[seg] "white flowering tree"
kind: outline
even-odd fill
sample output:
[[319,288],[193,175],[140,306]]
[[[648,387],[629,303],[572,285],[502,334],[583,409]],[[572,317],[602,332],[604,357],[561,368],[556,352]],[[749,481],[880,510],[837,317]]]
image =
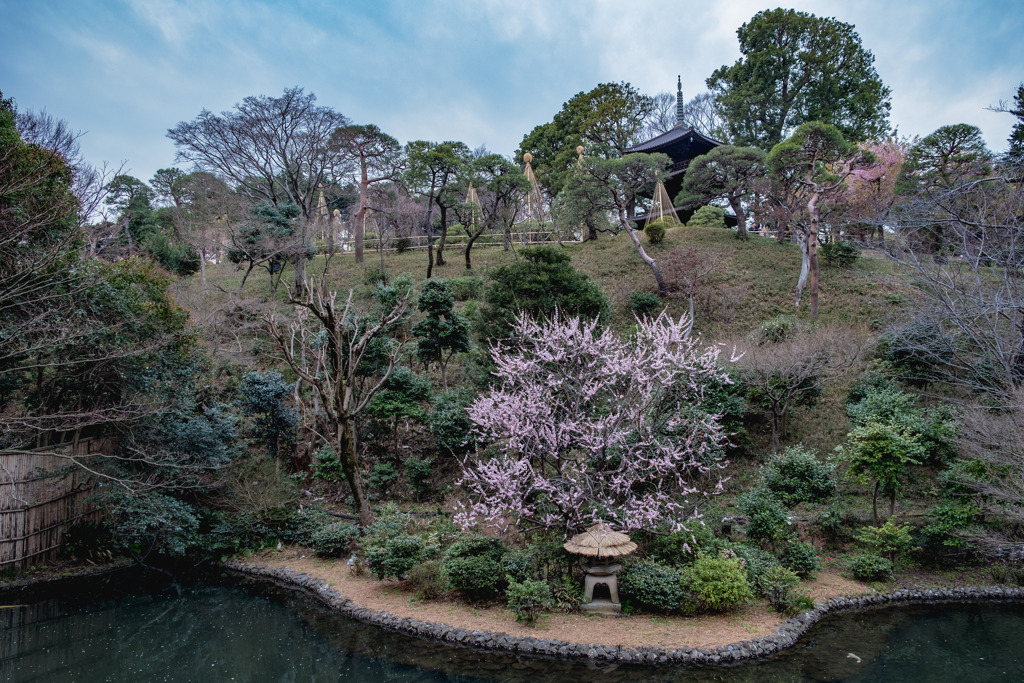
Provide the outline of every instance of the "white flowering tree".
[[602,519],[622,530],[669,528],[677,532],[697,516],[706,497],[722,490],[723,447],[727,440],[714,407],[718,390],[730,382],[718,361],[720,348],[701,348],[689,335],[690,323],[685,317],[677,320],[663,313],[657,318],[639,320],[627,341],[592,322],[574,318],[537,322],[524,315],[516,319],[512,344],[500,344],[492,349],[497,383],[489,395],[476,400],[469,410],[479,440],[487,445],[479,454],[466,458],[459,486],[469,499],[459,505],[455,521],[464,527],[480,524],[503,530],[561,530],[568,535]]

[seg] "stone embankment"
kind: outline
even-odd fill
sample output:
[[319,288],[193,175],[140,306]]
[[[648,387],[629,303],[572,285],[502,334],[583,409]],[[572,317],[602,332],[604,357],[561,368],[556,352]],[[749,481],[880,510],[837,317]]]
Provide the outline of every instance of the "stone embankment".
[[695,649],[688,648],[670,649],[658,647],[613,647],[528,637],[516,637],[501,633],[464,629],[445,624],[395,616],[387,612],[368,609],[351,601],[322,579],[285,567],[274,567],[228,559],[224,567],[246,575],[269,579],[306,590],[330,607],[352,618],[393,631],[468,647],[570,659],[644,664],[709,665],[734,663],[770,655],[791,646],[815,624],[828,615],[883,605],[970,602],[1007,602],[1024,600],[1024,588],[991,587],[914,590],[900,590],[887,594],[872,594],[828,599],[818,604],[814,609],[789,619],[772,634],[715,648]]

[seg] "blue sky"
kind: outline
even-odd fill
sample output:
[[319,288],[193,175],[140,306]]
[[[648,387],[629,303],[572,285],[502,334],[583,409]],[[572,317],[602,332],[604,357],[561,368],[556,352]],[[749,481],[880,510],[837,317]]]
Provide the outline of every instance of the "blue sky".
[[[194,118],[202,108],[223,112],[249,94],[280,94],[284,88],[298,84],[357,123],[374,123],[400,140],[458,140],[510,155],[527,131],[551,119],[565,100],[604,81],[629,81],[644,92],[674,91],[677,73],[688,97],[699,92],[712,71],[739,58],[735,30],[758,11],[779,6],[767,1],[647,0],[575,2],[571,0],[378,0],[374,1],[164,0],[0,0],[0,89],[23,109],[44,109],[86,132],[82,148],[92,163],[126,161],[131,173],[147,181],[156,169],[174,164],[174,148],[164,133],[177,122]],[[1013,0],[796,0],[781,5],[854,23],[884,82],[892,89],[892,121],[902,134],[924,135],[944,124],[964,122],[979,126],[992,150],[1004,151],[1013,117],[986,111],[986,106],[1011,98],[1024,75],[1024,2]]]

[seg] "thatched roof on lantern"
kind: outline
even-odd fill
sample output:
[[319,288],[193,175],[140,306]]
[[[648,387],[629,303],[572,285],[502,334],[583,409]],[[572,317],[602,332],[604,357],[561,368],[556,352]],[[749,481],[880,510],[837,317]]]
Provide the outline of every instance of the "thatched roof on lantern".
[[575,536],[563,545],[568,552],[595,558],[613,558],[630,554],[639,547],[626,535],[615,531],[603,521],[590,527],[584,532]]

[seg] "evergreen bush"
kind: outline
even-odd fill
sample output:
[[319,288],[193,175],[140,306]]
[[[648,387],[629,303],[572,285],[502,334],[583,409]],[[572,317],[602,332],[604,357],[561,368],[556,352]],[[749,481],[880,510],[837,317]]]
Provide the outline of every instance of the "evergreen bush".
[[656,245],[663,243],[666,233],[666,221],[664,219],[653,221],[645,226],[644,231],[650,243]]
[[331,558],[338,558],[348,549],[354,539],[358,538],[359,530],[352,524],[340,522],[334,522],[322,526],[311,534],[311,544],[316,555],[320,557]]
[[692,602],[682,585],[682,573],[677,569],[661,562],[649,560],[640,560],[627,566],[620,577],[619,588],[622,598],[631,605],[652,611],[665,613],[684,610],[688,607],[692,608]]
[[407,571],[404,578],[405,583],[416,592],[417,598],[427,600],[434,599],[440,596],[443,592],[444,583],[441,577],[441,564],[439,560],[428,560],[415,565]]
[[853,265],[861,256],[861,250],[857,245],[849,241],[843,240],[825,243],[820,246],[820,253],[828,266],[846,267]]
[[690,219],[687,223],[687,227],[708,227],[725,228],[725,212],[723,208],[714,206],[702,206],[696,210]]
[[446,281],[453,296],[456,301],[465,301],[479,298],[483,290],[484,285],[484,281],[481,277],[473,275],[459,277],[449,278]]
[[630,307],[634,314],[640,317],[653,316],[665,307],[665,302],[657,295],[645,292],[633,292],[630,296]]
[[878,555],[886,556],[891,562],[895,562],[914,549],[914,542],[910,533],[911,527],[907,525],[899,525],[890,519],[880,526],[863,526],[856,535],[856,539]]
[[836,484],[832,466],[818,460],[815,452],[800,446],[792,446],[777,454],[772,455],[763,470],[763,483],[786,507],[793,507],[801,502],[818,503],[825,503],[836,494]]
[[799,541],[790,541],[783,550],[780,561],[783,566],[793,571],[800,577],[806,577],[819,569],[819,565],[815,549],[811,544]]
[[795,589],[800,585],[800,579],[795,572],[777,564],[765,569],[758,577],[757,582],[754,586],[757,593],[767,599],[772,608],[779,612],[786,613],[791,609]]
[[766,543],[773,543],[787,537],[791,534],[789,514],[778,498],[770,490],[763,488],[754,488],[741,496],[738,505],[748,519],[746,533],[748,539]]
[[546,581],[525,579],[521,582],[510,581],[506,592],[509,610],[515,614],[517,622],[533,625],[541,612],[551,608],[555,604],[551,588]]
[[464,592],[467,596],[477,599],[489,599],[495,597],[500,591],[500,586],[503,581],[501,570],[501,560],[505,552],[505,547],[499,539],[490,537],[472,536],[455,541],[444,553],[441,565],[441,578],[450,589]]
[[863,554],[848,560],[847,569],[860,581],[886,581],[891,579],[893,574],[893,563],[889,560],[874,554]]
[[734,557],[717,557],[705,556],[698,559],[682,572],[681,584],[698,602],[703,609],[713,612],[723,612],[740,607],[753,598],[748,584],[745,571],[739,559]]

